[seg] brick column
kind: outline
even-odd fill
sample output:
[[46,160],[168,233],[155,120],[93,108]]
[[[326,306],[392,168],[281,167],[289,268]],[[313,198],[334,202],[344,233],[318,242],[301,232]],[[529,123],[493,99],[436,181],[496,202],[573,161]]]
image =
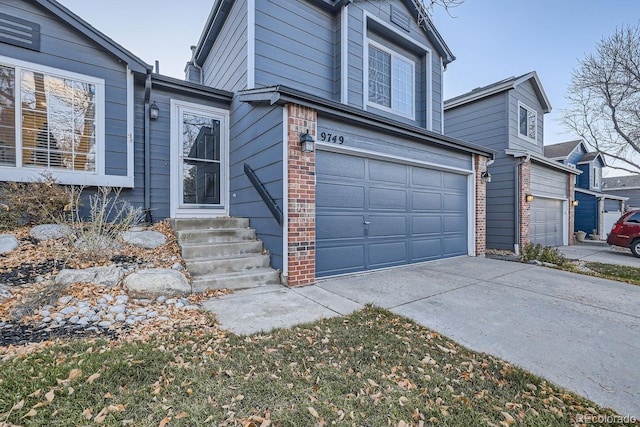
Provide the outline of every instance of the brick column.
[[575,245],[574,233],[575,222],[575,208],[572,203],[575,198],[574,180],[575,175],[569,175],[568,193],[569,197],[569,209],[568,234],[569,232],[568,239],[568,245]]
[[480,175],[487,170],[487,158],[483,156],[476,154],[474,160],[476,173],[475,178],[476,193],[475,198],[475,221],[476,231],[475,229],[476,241],[475,248],[476,256],[484,256],[486,252],[486,184]]
[[530,194],[530,175],[531,163],[529,161],[524,163],[520,164],[519,171],[519,194],[515,197],[519,197],[519,220],[520,224],[519,227],[520,235],[516,236],[516,240],[519,244],[521,249],[523,245],[530,242],[530,206],[531,202],[526,202],[526,195]]
[[305,153],[301,152],[300,135],[308,130],[315,140],[315,133],[317,121],[317,112],[310,108],[289,103],[288,107],[288,208],[288,240],[287,244],[288,274],[286,279],[287,285],[291,286],[311,284],[315,282],[315,152]]

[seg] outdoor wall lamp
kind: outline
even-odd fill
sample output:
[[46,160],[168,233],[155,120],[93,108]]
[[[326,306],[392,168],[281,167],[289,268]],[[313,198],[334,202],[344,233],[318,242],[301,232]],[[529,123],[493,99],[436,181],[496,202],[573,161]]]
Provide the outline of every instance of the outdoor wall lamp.
[[481,173],[481,178],[484,183],[490,183],[492,178],[490,173],[487,171],[485,171]]
[[309,130],[307,130],[306,133],[300,134],[300,143],[302,148],[302,152],[307,153],[313,152],[314,150],[314,141],[313,137],[309,134]]
[[573,200],[572,202],[572,206],[574,206],[574,207],[579,205],[579,201],[577,200]]
[[150,119],[155,120],[156,120],[159,118],[159,114],[160,112],[159,108],[155,102],[154,102],[150,105],[149,109],[149,113]]
[[536,198],[533,195],[529,194],[527,194],[526,196],[526,200],[527,202],[531,202]]

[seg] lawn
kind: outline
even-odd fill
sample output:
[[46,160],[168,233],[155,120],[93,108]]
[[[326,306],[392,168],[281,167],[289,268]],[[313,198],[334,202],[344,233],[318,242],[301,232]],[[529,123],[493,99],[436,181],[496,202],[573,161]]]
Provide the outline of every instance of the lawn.
[[525,425],[531,426],[574,425],[587,417],[616,416],[613,411],[600,408],[591,402],[492,356],[471,351],[407,319],[378,308],[368,307],[349,316],[334,318],[271,333],[241,337],[223,332],[205,333],[194,327],[156,335],[144,341],[116,342],[78,340],[46,347],[36,354],[8,358],[0,364],[0,426],[20,425],[49,426],[91,425],[176,426],[214,425],[219,426],[410,426],[431,425],[470,426],[483,425],[494,426]]

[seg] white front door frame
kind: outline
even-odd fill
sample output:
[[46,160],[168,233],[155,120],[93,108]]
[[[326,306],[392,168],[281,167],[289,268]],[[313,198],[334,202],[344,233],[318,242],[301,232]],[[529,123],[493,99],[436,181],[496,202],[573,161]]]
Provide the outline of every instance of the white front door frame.
[[[229,216],[229,163],[228,159],[229,147],[229,111],[205,105],[171,99],[170,154],[170,214],[172,218],[189,218],[206,217]],[[182,151],[182,115],[186,112],[205,115],[220,121],[221,142],[220,153],[220,171],[221,175],[220,184],[220,204],[203,207],[194,207],[187,205],[183,205],[181,201],[183,152]]]

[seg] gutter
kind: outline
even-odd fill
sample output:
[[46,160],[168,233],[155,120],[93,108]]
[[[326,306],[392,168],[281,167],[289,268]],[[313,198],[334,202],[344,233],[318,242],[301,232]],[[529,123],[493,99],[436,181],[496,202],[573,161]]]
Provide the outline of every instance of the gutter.
[[514,194],[516,194],[514,205],[515,218],[514,219],[514,251],[516,255],[520,255],[520,219],[519,215],[520,211],[520,205],[522,194],[520,194],[520,170],[522,165],[530,161],[530,154],[527,153],[526,156],[523,156],[518,163],[516,163],[514,167],[515,171],[514,181],[515,183]]
[[144,208],[145,220],[149,225],[153,222],[150,205],[150,126],[150,97],[152,84],[151,79],[152,72],[149,70],[146,75],[144,101]]

